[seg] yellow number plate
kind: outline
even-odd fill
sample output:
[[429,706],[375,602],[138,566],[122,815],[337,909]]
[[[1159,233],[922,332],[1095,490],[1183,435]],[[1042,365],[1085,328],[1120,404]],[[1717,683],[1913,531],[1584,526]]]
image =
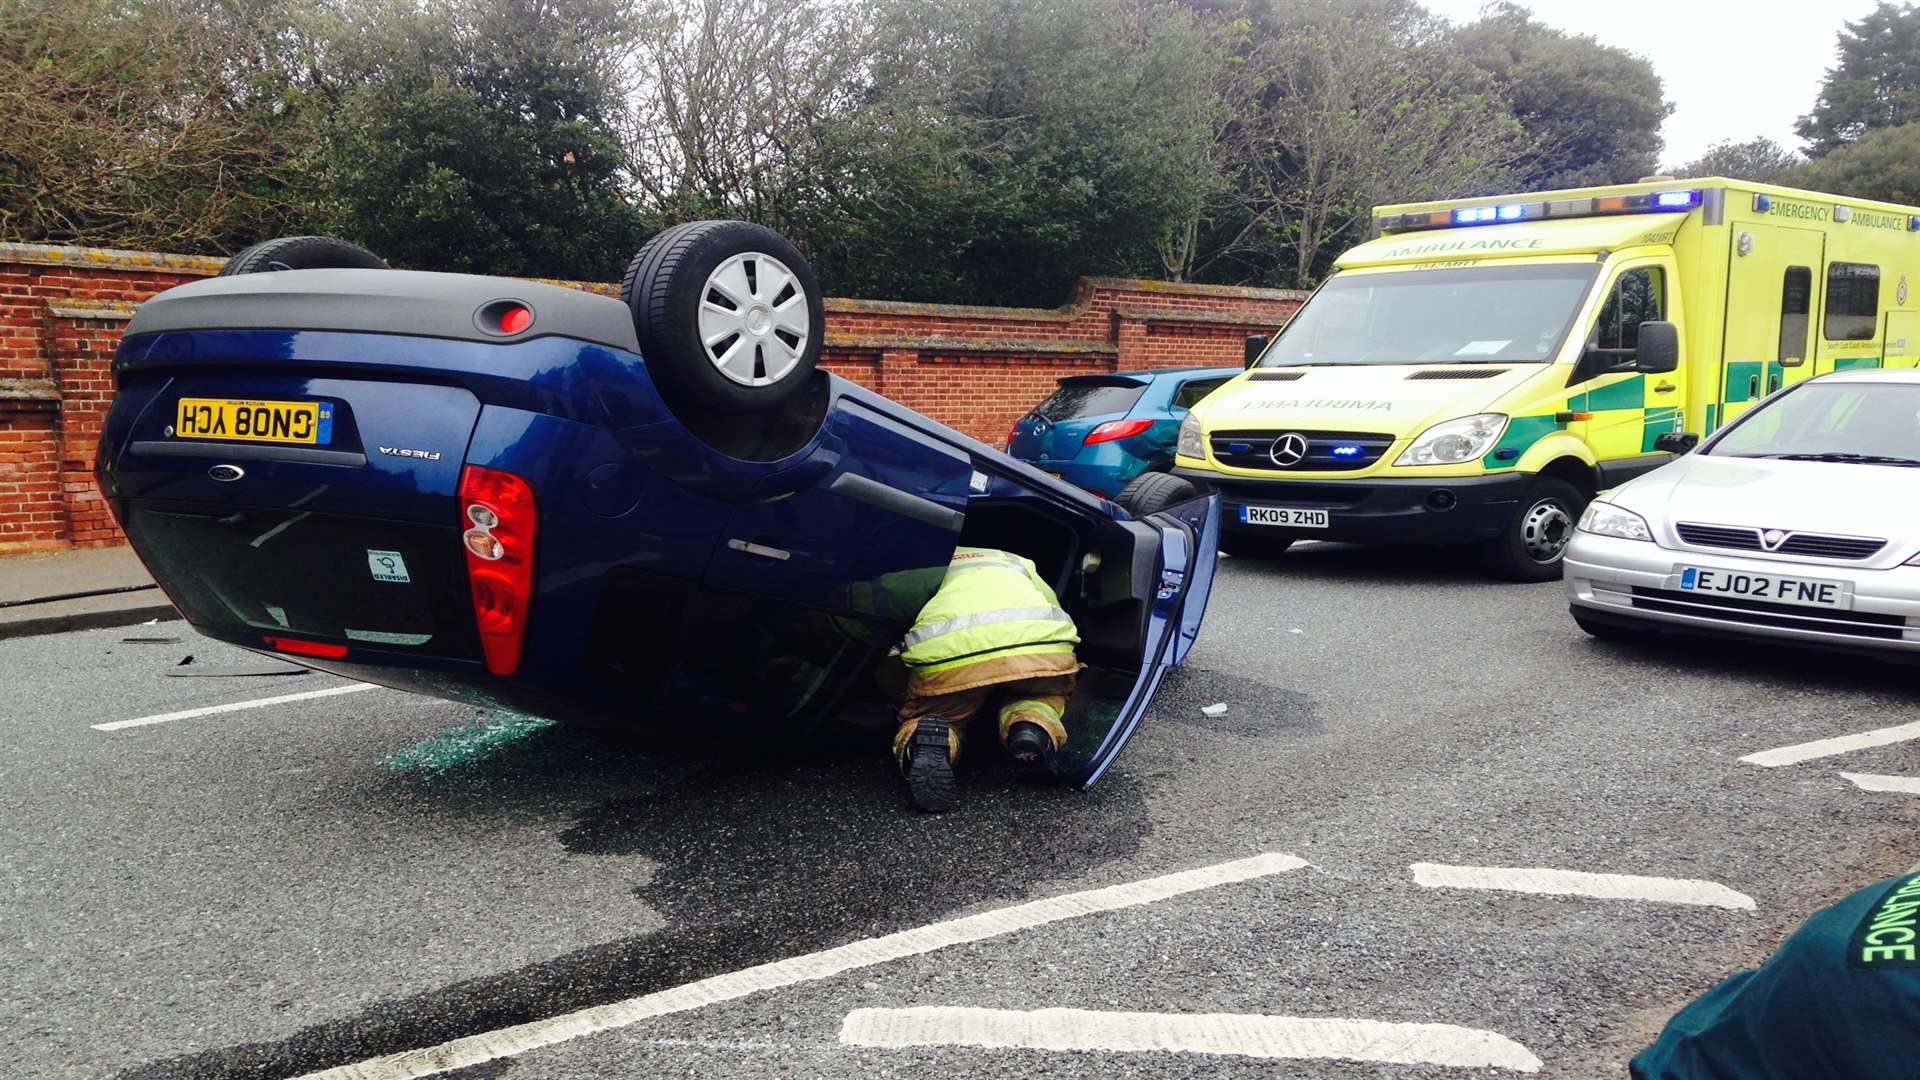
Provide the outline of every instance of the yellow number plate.
[[289,402],[227,399],[183,398],[178,401],[175,433],[177,437],[186,438],[324,445],[331,442],[332,404],[323,402]]

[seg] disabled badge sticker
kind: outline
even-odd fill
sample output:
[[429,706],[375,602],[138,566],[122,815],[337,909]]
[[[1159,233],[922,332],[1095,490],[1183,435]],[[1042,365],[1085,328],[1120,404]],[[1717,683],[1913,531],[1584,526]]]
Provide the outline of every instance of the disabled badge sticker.
[[411,579],[406,565],[400,552],[369,549],[367,553],[369,566],[374,580],[383,582],[410,583]]

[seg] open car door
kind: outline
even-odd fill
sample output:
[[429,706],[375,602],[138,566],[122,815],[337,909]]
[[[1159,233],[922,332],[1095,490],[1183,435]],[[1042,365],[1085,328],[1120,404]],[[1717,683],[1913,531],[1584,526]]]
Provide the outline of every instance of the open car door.
[[1148,606],[1137,636],[1138,654],[1129,665],[1119,656],[1101,657],[1090,650],[1083,659],[1089,664],[1066,711],[1070,739],[1062,760],[1062,778],[1082,790],[1098,780],[1137,728],[1166,672],[1182,663],[1196,640],[1215,576],[1220,525],[1219,496],[1210,493],[1167,508],[1128,525],[1135,530],[1137,556],[1130,571],[1133,589],[1144,596]]

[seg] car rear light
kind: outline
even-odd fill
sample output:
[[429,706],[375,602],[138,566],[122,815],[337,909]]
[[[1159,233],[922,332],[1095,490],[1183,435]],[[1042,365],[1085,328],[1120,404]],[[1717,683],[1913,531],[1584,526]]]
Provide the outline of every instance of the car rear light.
[[331,644],[274,636],[263,636],[262,640],[268,647],[281,652],[332,659],[344,658],[348,651],[348,646],[339,644]]
[[463,470],[459,486],[465,551],[475,618],[489,672],[498,676],[514,675],[519,663],[530,604],[537,517],[533,490],[527,481],[513,474],[468,464]]
[[1141,433],[1153,425],[1153,419],[1135,419],[1107,421],[1096,426],[1085,438],[1084,444],[1089,445],[1131,437]]
[[1005,449],[1010,450],[1013,442],[1018,435],[1021,418],[1017,418],[1010,427],[1005,444]]

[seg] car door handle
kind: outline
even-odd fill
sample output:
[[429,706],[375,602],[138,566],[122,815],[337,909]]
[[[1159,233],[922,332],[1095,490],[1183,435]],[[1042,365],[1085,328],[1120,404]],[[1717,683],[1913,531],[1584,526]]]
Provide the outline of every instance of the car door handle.
[[1662,382],[1654,387],[1654,392],[1663,394],[1672,392],[1678,388],[1675,384]]
[[732,550],[759,557],[783,562],[791,559],[791,552],[784,550],[735,538],[727,540],[727,547]]
[[1754,375],[1749,378],[1749,397],[1759,397],[1760,376]]

